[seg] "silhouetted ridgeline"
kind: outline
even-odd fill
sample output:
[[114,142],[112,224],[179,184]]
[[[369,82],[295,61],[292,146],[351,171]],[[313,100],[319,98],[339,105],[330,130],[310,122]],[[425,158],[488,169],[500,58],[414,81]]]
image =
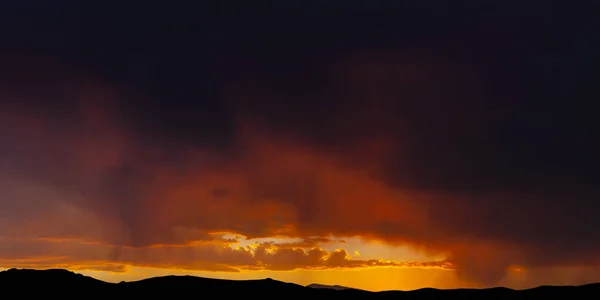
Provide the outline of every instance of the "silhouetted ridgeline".
[[62,297],[69,297],[86,298],[99,295],[109,295],[135,297],[147,297],[159,295],[188,297],[192,296],[201,298],[215,292],[210,297],[237,296],[268,298],[292,297],[301,296],[328,297],[330,296],[361,299],[540,299],[552,297],[558,297],[564,299],[600,299],[600,283],[581,286],[546,286],[525,290],[513,290],[505,288],[440,290],[427,288],[413,291],[398,291],[370,292],[337,286],[329,286],[313,284],[306,287],[295,284],[282,282],[270,279],[241,281],[212,279],[189,276],[169,276],[152,278],[131,282],[109,283],[61,269],[42,270],[12,269],[0,273],[0,289],[5,296],[9,293],[18,293],[10,295],[29,296],[47,296],[54,295]]

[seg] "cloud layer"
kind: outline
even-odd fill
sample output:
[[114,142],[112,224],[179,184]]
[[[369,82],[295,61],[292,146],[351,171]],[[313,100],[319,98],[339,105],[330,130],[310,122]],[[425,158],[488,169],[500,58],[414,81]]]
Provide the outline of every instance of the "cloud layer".
[[224,272],[240,272],[240,270],[260,270],[287,271],[300,269],[313,270],[379,267],[426,268],[453,269],[452,263],[445,261],[436,261],[424,262],[416,261],[362,260],[352,256],[344,249],[327,251],[316,246],[310,248],[287,245],[279,245],[267,243],[253,244],[245,247],[223,242],[196,242],[185,245],[162,245],[142,248],[122,247],[91,242],[81,242],[69,239],[47,238],[30,239],[1,238],[1,261],[4,268],[18,267],[35,268],[52,268],[61,267],[90,270],[125,272],[128,267],[135,266],[159,268]]
[[[408,29],[409,15],[388,32],[380,29],[374,20],[364,31],[327,25],[331,20],[316,19],[313,25],[300,28],[293,23],[301,16],[268,17],[244,30],[230,24],[218,33],[185,23],[182,15],[164,32],[208,32],[203,44],[192,34],[159,34],[132,40],[125,36],[140,29],[124,18],[94,34],[93,17],[79,26],[84,33],[78,50],[73,43],[53,44],[30,32],[20,32],[0,58],[4,80],[0,88],[0,232],[5,253],[0,253],[7,265],[19,258],[10,255],[40,249],[28,256],[52,257],[53,264],[92,261],[226,270],[388,266],[413,266],[408,263],[349,259],[346,250],[328,252],[317,247],[235,249],[215,241],[214,232],[229,232],[252,238],[280,236],[299,238],[354,236],[412,247],[429,254],[448,257],[444,262],[420,262],[414,266],[452,267],[463,280],[495,284],[512,264],[530,267],[597,265],[600,246],[595,213],[598,208],[597,122],[582,91],[593,94],[588,66],[597,62],[580,63],[589,55],[563,45],[555,27],[545,25],[543,12],[523,7],[532,14],[501,17],[499,9],[482,20],[465,17],[443,30],[422,25],[416,33]],[[565,16],[566,30],[579,32],[577,44],[589,45],[589,29],[579,28]],[[89,243],[74,245],[75,253],[39,238],[61,238]],[[83,34],[56,25],[56,32],[67,42]],[[275,21],[288,33],[262,30]],[[366,17],[382,22],[391,18],[381,12]],[[330,15],[340,24],[350,24],[348,16]],[[131,15],[136,24],[151,24],[143,16]],[[549,36],[550,44],[532,37]],[[576,83],[566,74],[580,74]],[[522,27],[524,21],[542,25]],[[105,53],[94,53],[103,44]]]

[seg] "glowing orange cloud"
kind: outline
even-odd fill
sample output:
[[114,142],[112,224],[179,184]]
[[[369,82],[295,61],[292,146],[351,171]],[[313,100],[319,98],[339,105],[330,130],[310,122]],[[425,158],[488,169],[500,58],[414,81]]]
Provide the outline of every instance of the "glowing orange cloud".
[[345,250],[326,251],[316,246],[309,248],[279,247],[273,244],[256,244],[244,247],[220,242],[198,242],[187,245],[164,245],[141,248],[121,247],[117,248],[105,244],[81,242],[68,239],[35,239],[1,238],[0,243],[3,250],[0,254],[3,267],[53,268],[60,267],[118,272],[124,272],[128,266],[146,266],[162,268],[228,272],[238,272],[242,270],[276,270],[358,268],[379,267],[406,267],[453,269],[452,263],[445,261],[433,261],[429,262],[411,261],[401,262],[385,260],[362,260],[354,258]]
[[[129,265],[221,271],[319,269],[385,267],[408,267],[453,269],[465,281],[498,282],[514,264],[527,268],[564,263],[598,262],[599,258],[578,239],[578,260],[567,261],[562,255],[565,246],[542,234],[534,241],[520,231],[540,233],[536,221],[547,225],[560,216],[561,207],[525,193],[492,191],[484,189],[464,191],[415,181],[440,182],[458,180],[452,176],[428,178],[419,163],[436,166],[436,161],[410,162],[411,143],[424,143],[414,137],[413,125],[397,121],[398,104],[391,88],[398,82],[415,89],[435,78],[425,70],[399,62],[389,65],[353,57],[339,63],[352,70],[349,77],[333,72],[336,84],[354,83],[346,96],[351,100],[349,112],[332,116],[323,135],[334,141],[317,141],[301,130],[282,130],[252,110],[254,100],[265,94],[274,100],[259,103],[261,108],[280,107],[285,95],[260,85],[232,83],[229,89],[242,88],[231,102],[233,135],[226,147],[213,147],[140,135],[133,121],[125,118],[119,103],[126,94],[116,88],[87,79],[70,81],[63,97],[67,99],[63,114],[50,114],[47,108],[32,108],[3,101],[0,105],[0,187],[3,192],[0,208],[0,261],[3,266],[69,266],[79,268],[122,270]],[[347,254],[354,249],[323,250],[330,236],[357,237],[392,245],[402,245],[431,256],[445,258],[438,261],[386,261],[385,257],[361,260]],[[233,242],[215,232],[254,238],[296,238],[302,241],[295,245],[277,245],[231,246]],[[555,213],[531,218],[541,202]],[[383,81],[364,78],[365,69],[374,71]],[[501,205],[507,199],[519,204],[518,209],[509,210]],[[550,249],[546,255],[537,255],[543,246]],[[458,128],[466,129],[472,120],[468,120]],[[448,121],[458,122],[461,116],[452,116]],[[554,229],[565,236],[566,228]]]

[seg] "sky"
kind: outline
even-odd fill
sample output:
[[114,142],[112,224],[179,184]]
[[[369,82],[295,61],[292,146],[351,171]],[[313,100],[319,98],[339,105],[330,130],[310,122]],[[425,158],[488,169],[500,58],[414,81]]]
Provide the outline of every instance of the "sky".
[[600,46],[600,29],[593,4],[566,2],[464,1],[459,5],[438,1],[305,1],[234,3],[113,1],[22,0],[0,2],[0,268],[65,268],[111,282],[171,274],[185,274],[228,279],[271,278],[302,284],[335,284],[372,290],[506,286],[517,289],[550,284],[581,284],[600,281],[600,229],[599,124],[594,103],[600,96],[597,86]]

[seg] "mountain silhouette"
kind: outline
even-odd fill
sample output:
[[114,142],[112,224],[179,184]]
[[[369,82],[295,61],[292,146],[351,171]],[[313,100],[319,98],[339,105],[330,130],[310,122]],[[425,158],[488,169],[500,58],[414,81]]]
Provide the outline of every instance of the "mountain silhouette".
[[65,297],[112,296],[143,297],[147,296],[186,297],[200,297],[254,296],[270,299],[301,296],[318,297],[355,297],[359,299],[494,299],[540,299],[552,297],[565,299],[600,298],[600,283],[577,286],[542,286],[525,290],[514,290],[506,288],[444,290],[427,288],[411,291],[392,291],[372,292],[339,286],[313,284],[306,286],[274,280],[269,278],[260,280],[230,280],[214,279],[191,276],[173,276],[155,277],[132,282],[110,283],[62,269],[39,270],[21,269],[12,269],[0,272],[0,289],[5,293],[16,293],[21,296],[54,296]]
[[282,282],[270,279],[254,280],[232,280],[214,279],[191,276],[166,276],[150,278],[131,282],[122,282],[117,285],[122,288],[129,291],[162,291],[166,290],[189,291],[221,291],[240,290],[256,292],[302,292],[306,290],[303,286],[295,284]]
[[0,272],[0,290],[7,292],[17,292],[21,295],[33,295],[42,293],[50,295],[63,294],[70,294],[77,289],[104,292],[108,292],[113,290],[114,284],[109,283],[86,276],[62,269],[35,270],[27,269],[11,269],[9,270]]
[[310,288],[321,289],[326,289],[341,290],[352,289],[350,288],[338,285],[326,285],[314,283],[306,286]]

